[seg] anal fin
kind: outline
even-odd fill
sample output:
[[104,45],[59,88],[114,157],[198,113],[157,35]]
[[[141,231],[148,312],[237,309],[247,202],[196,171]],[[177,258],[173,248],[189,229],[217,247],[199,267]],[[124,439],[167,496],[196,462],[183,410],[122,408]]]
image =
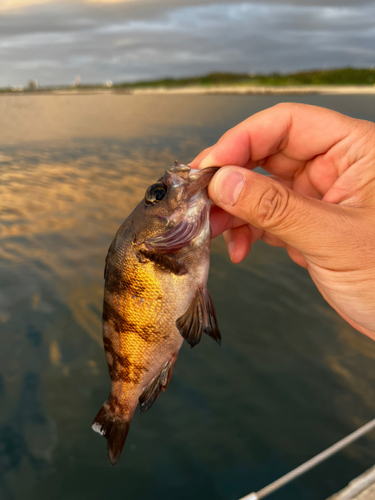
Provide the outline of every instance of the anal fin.
[[153,405],[160,393],[165,391],[168,385],[178,356],[178,352],[176,352],[157,376],[155,376],[148,386],[146,386],[143,392],[139,398],[140,408],[140,412],[143,412],[147,410]]
[[183,338],[193,347],[199,343],[203,333],[207,334],[215,340],[220,346],[221,342],[221,336],[218,325],[215,309],[211,297],[206,287],[204,290],[198,288],[196,293],[187,310],[181,317],[176,320],[176,325]]

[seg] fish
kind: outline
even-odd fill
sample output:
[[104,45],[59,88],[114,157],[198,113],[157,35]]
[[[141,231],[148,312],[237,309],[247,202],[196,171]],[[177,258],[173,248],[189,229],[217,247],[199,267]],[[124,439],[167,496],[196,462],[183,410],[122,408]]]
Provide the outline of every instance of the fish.
[[121,454],[135,410],[139,404],[140,412],[148,410],[168,385],[182,344],[185,340],[192,348],[199,343],[204,332],[220,345],[221,338],[214,306],[207,288],[207,281],[209,269],[211,231],[209,217],[211,204],[207,192],[208,183],[219,168],[215,167],[197,170],[176,161],[173,166],[155,183],[148,188],[143,199],[119,228],[108,250],[104,273],[105,281],[103,315],[103,341],[111,382],[111,393],[93,421],[92,429],[106,437],[109,461],[114,466]]

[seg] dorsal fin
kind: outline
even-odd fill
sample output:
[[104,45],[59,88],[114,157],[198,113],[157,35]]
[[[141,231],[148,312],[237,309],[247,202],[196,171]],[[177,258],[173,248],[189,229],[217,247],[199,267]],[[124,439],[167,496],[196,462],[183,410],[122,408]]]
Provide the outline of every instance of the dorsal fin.
[[109,256],[112,250],[113,245],[115,240],[113,240],[110,245],[105,259],[104,275],[104,279],[106,279],[107,275],[107,271],[108,263]]

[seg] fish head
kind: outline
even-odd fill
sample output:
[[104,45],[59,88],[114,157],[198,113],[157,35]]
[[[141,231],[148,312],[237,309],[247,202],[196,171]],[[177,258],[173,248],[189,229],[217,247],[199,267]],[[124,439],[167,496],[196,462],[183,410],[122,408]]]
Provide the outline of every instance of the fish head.
[[210,203],[206,189],[213,176],[217,171],[219,167],[211,167],[201,170],[193,169],[189,166],[175,161],[174,166],[168,170],[156,183],[151,185],[146,191],[144,200],[137,207],[138,217],[142,218],[145,223],[141,224],[140,232],[137,241],[146,241],[152,234],[154,238],[162,235],[169,229],[179,227],[186,232],[188,227],[195,227],[195,233],[199,233],[199,227],[207,221],[210,208]]
[[146,204],[154,203],[153,195],[155,191],[159,191],[157,185],[161,184],[165,190],[162,199],[163,203],[157,203],[155,209],[174,219],[178,219],[180,214],[185,215],[188,210],[194,206],[198,206],[202,208],[207,202],[208,198],[206,188],[211,179],[218,169],[217,167],[212,167],[201,170],[193,169],[187,165],[181,164],[176,160],[174,166],[170,169],[166,171],[164,176],[159,179],[157,184],[150,187],[146,192],[145,199]]

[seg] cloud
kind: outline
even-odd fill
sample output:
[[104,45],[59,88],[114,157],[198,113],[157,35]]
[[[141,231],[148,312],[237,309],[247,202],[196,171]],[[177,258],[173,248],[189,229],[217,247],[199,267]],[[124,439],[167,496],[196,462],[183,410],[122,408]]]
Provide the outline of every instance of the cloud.
[[[48,4],[59,3],[60,0],[2,0],[2,2],[0,5],[0,11],[13,10],[21,10],[30,6],[36,6],[44,4]],[[105,4],[124,4],[124,3],[136,1],[137,0],[75,0],[74,4],[75,3],[88,4],[98,4],[96,5]],[[72,3],[73,5],[73,0],[69,0],[65,3]]]
[[339,66],[369,66],[375,64],[375,4],[366,2],[353,4],[350,0],[335,1],[325,0],[322,6],[317,5],[320,0],[275,0],[250,2],[167,0],[143,0],[120,2],[95,1],[51,2],[35,5],[35,1],[21,4],[21,0],[7,1],[19,5],[18,11],[4,11],[0,17],[0,86],[25,83],[29,78],[38,78],[42,84],[71,83],[77,73],[81,74],[83,82],[100,82],[109,79],[116,81],[155,78],[159,77],[196,75],[215,71],[255,72],[286,71],[308,68]]
[[3,0],[1,4],[0,5],[0,11],[11,10],[15,10],[32,5],[36,5],[44,3],[49,3],[52,1],[50,0]]

